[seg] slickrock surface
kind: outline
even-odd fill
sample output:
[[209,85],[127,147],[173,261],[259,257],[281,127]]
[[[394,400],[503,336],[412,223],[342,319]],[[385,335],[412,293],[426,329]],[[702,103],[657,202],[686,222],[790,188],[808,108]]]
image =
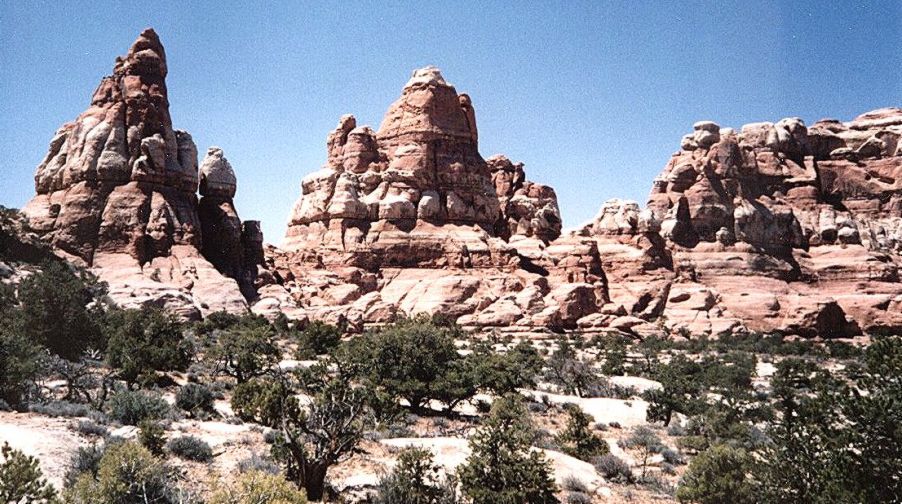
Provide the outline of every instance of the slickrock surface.
[[653,185],[646,211],[634,203],[608,202],[594,221],[580,230],[579,235],[596,237],[610,286],[611,300],[628,319],[597,318],[580,321],[587,326],[620,326],[648,330],[642,322],[655,321],[670,332],[717,333],[742,329],[783,332],[805,336],[845,336],[902,330],[902,286],[899,281],[902,245],[902,156],[898,140],[902,130],[902,110],[893,108],[868,112],[847,123],[826,119],[807,127],[799,118],[745,125],[738,132],[707,121],[696,123]]
[[376,133],[347,114],[327,139],[328,164],[302,180],[302,194],[292,214],[284,250],[268,249],[268,276],[259,280],[261,300],[253,308],[259,313],[349,321],[352,328],[421,312],[444,314],[467,326],[527,333],[550,329],[614,330],[630,334],[715,335],[743,331],[780,332],[805,336],[844,337],[902,330],[902,289],[898,280],[902,243],[902,109],[880,109],[845,123],[827,119],[808,127],[798,118],[746,125],[737,131],[706,121],[696,123],[653,186],[646,209],[629,201],[609,200],[590,223],[563,236],[554,189],[527,181],[522,167],[499,155],[485,160],[479,154],[474,106],[468,95],[458,93],[433,66],[416,70]]
[[752,331],[831,337],[902,331],[902,108],[878,109],[846,122],[824,119],[807,127],[799,118],[750,124],[736,130],[708,121],[696,122],[653,185],[646,208],[629,201],[609,200],[590,223],[563,235],[555,190],[527,180],[523,165],[501,156],[481,157],[474,102],[449,84],[435,66],[416,70],[386,114],[377,132],[346,114],[327,138],[327,164],[303,178],[282,249],[264,245],[258,221],[241,222],[233,202],[237,176],[220,148],[211,146],[199,167],[191,135],[172,127],[166,88],[166,57],[157,35],[148,28],[100,83],[87,111],[59,129],[35,175],[36,197],[23,209],[31,230],[60,256],[93,269],[110,285],[112,298],[123,305],[161,304],[193,318],[218,310],[252,310],[264,315],[347,322],[352,330],[419,313],[442,314],[468,327],[530,334],[552,330],[617,331],[638,336],[719,334]]
[[[188,132],[172,129],[165,79],[167,74],[166,56],[157,34],[150,28],[140,34],[126,55],[117,59],[112,75],[103,78],[93,96],[90,107],[73,122],[63,125],[54,136],[47,154],[35,173],[36,195],[23,210],[32,229],[49,242],[57,253],[72,261],[92,268],[110,287],[111,298],[126,307],[149,303],[167,306],[190,318],[221,309],[235,311],[246,310],[246,302],[239,288],[239,281],[250,292],[256,268],[251,258],[261,256],[259,226],[239,221],[231,199],[235,191],[235,176],[219,149],[211,149],[200,176],[203,200],[199,205],[197,148]],[[256,246],[257,254],[245,254],[242,250]]]
[[[402,314],[441,313],[473,326],[574,327],[577,319],[597,310],[606,290],[592,240],[576,240],[551,255],[545,245],[560,235],[561,222],[555,193],[552,188],[527,181],[522,167],[499,155],[486,161],[479,153],[475,111],[469,95],[458,93],[433,66],[415,71],[397,101],[390,107],[378,131],[357,124],[353,116],[345,114],[327,140],[328,158],[326,166],[303,179],[301,196],[292,213],[283,251],[269,249],[273,281],[259,289],[261,300],[254,306],[256,312],[271,314],[281,309],[291,316],[347,320],[354,327],[387,321]],[[530,250],[530,259],[517,252],[515,242]]]

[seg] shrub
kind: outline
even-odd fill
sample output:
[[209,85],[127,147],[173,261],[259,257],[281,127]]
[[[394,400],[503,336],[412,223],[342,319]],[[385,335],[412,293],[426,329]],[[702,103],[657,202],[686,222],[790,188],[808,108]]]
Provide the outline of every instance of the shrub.
[[96,305],[92,308],[87,308],[103,291],[103,287],[95,282],[85,273],[75,274],[66,263],[59,261],[45,263],[42,270],[22,280],[18,288],[18,297],[21,307],[24,334],[29,341],[43,345],[52,352],[68,360],[77,360],[87,348],[102,346],[100,329],[98,322],[101,318],[101,305]]
[[716,445],[694,458],[682,479],[676,493],[677,499],[681,502],[696,502],[702,504],[713,504],[725,502],[740,504],[756,502],[757,493],[749,477],[752,468],[753,460],[744,450],[723,445]]
[[0,502],[11,503],[48,504],[56,503],[56,490],[44,478],[37,459],[26,455],[22,452],[11,448],[7,442],[0,449],[3,461],[0,465]]
[[298,348],[296,356],[300,359],[308,359],[320,355],[329,353],[340,344],[342,332],[342,328],[319,321],[314,321],[307,325],[304,329],[299,332],[297,339]]
[[24,323],[18,310],[0,310],[0,401],[7,405],[18,406],[22,405],[29,393],[35,388],[33,385],[41,369],[41,348],[23,334],[22,327]]
[[153,455],[160,456],[163,452],[163,448],[166,443],[165,434],[165,429],[158,423],[153,420],[147,419],[139,421],[139,428],[138,439],[141,445],[148,449]]
[[429,450],[420,448],[405,448],[399,455],[397,464],[391,473],[380,481],[373,504],[384,504],[406,503],[415,504],[453,504],[457,502],[455,483],[439,477],[440,467],[434,464],[432,455]]
[[170,411],[170,407],[167,402],[157,395],[141,391],[123,391],[111,396],[109,403],[109,416],[114,420],[126,425],[136,425],[144,419],[155,420],[164,418]]
[[214,409],[214,397],[212,391],[206,386],[194,383],[189,383],[180,387],[176,394],[175,401],[176,406],[187,412],[194,414],[201,412],[212,412]]
[[28,410],[39,414],[54,417],[89,417],[94,411],[88,405],[68,402],[69,401],[52,401],[47,403],[30,405]]
[[108,429],[104,426],[98,424],[90,420],[81,420],[76,424],[75,429],[78,432],[86,436],[91,436],[106,437],[108,434]]
[[157,459],[145,448],[134,442],[126,442],[108,447],[99,461],[96,478],[92,478],[89,474],[82,474],[65,493],[65,501],[69,504],[116,503],[138,503],[151,502],[157,504],[174,504],[179,501],[173,481],[173,474],[163,462]]
[[588,494],[584,492],[571,492],[567,494],[566,500],[567,504],[592,504],[592,497]]
[[366,337],[353,339],[344,346],[341,354],[366,382],[393,398],[401,398],[407,401],[413,411],[421,412],[431,399],[442,401],[451,409],[458,403],[475,395],[477,389],[472,363],[458,354],[454,341],[456,336],[460,336],[459,330],[435,325],[428,317],[420,317],[403,320],[370,333]]
[[588,493],[589,491],[587,485],[581,480],[575,476],[569,475],[563,479],[562,486],[565,491],[572,492]]
[[538,352],[530,343],[523,341],[506,352],[502,353],[495,352],[491,347],[485,344],[478,344],[469,358],[474,362],[475,380],[479,388],[488,390],[498,396],[516,392],[520,388],[534,387],[536,383],[536,377],[541,371],[544,363]]
[[612,454],[606,454],[593,460],[593,464],[598,472],[608,480],[613,482],[626,483],[633,483],[634,477],[631,468],[627,463],[618,457]]
[[661,453],[665,462],[672,465],[681,465],[685,464],[685,458],[679,451],[668,448],[665,448]]
[[559,338],[558,343],[558,348],[549,359],[545,377],[549,382],[559,386],[567,394],[574,394],[580,397],[585,397],[592,390],[596,390],[600,383],[600,379],[590,364],[578,358],[576,351],[566,338]]
[[644,399],[648,401],[647,420],[651,422],[660,421],[668,427],[674,412],[690,415],[696,413],[701,404],[700,394],[702,390],[703,370],[700,365],[679,354],[673,358],[668,364],[658,365],[654,378],[662,383],[662,389],[649,389],[643,395]]
[[303,492],[287,481],[282,476],[270,474],[260,471],[250,471],[239,475],[234,485],[230,485],[216,489],[207,504],[306,504],[307,500]]
[[166,446],[169,451],[181,458],[197,462],[209,462],[213,457],[213,453],[211,447],[206,442],[199,438],[192,436],[181,436],[183,437],[174,438],[169,441]]
[[[69,466],[65,475],[65,483],[66,487],[70,487],[74,485],[80,476],[84,474],[88,475],[91,479],[96,478],[101,459],[104,453],[104,448],[94,444],[84,447],[79,447],[72,455],[70,459]],[[106,446],[110,446],[109,441]]]
[[686,428],[681,425],[672,423],[668,426],[666,431],[668,435],[673,437],[677,437],[686,436],[687,432]]
[[462,492],[475,504],[504,503],[543,504],[559,502],[555,496],[556,488],[549,464],[540,453],[530,450],[530,443],[534,436],[534,430],[527,411],[519,397],[509,395],[496,400],[484,424],[470,439],[471,454],[459,470]]
[[110,313],[105,329],[108,336],[107,360],[110,366],[118,369],[121,378],[131,386],[138,382],[152,382],[157,371],[185,371],[190,364],[193,353],[192,345],[183,337],[183,325],[174,315],[156,308],[143,308],[139,310],[118,310]]
[[250,457],[240,460],[238,464],[238,470],[242,473],[256,471],[275,475],[280,473],[280,469],[278,465],[268,458],[262,457],[254,452]]
[[231,406],[236,416],[244,421],[252,421],[270,427],[278,427],[285,412],[286,408],[293,410],[297,408],[297,400],[289,394],[286,386],[281,380],[256,378],[238,385],[235,389],[231,400]]
[[566,454],[587,461],[594,457],[609,453],[609,448],[606,442],[590,430],[591,417],[575,405],[568,405],[568,422],[564,431],[558,436],[558,440]]
[[640,480],[644,480],[647,473],[648,458],[654,453],[659,453],[665,449],[659,438],[654,431],[646,426],[639,426],[634,428],[631,434],[628,438],[621,440],[618,444],[624,448],[639,450],[641,456],[642,472]]
[[217,332],[217,339],[207,352],[206,359],[212,363],[216,373],[232,377],[240,384],[254,378],[262,376],[270,371],[279,361],[281,353],[275,341],[275,335],[270,326],[251,321],[223,331]]

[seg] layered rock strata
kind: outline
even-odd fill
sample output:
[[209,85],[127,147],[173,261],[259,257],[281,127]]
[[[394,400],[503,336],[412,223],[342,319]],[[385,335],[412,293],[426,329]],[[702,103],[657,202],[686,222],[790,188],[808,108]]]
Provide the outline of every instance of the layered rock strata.
[[254,273],[244,273],[244,254],[234,255],[235,246],[242,243],[242,227],[231,201],[235,188],[235,175],[218,150],[205,160],[201,180],[205,202],[197,203],[198,175],[197,148],[188,132],[172,129],[166,83],[167,67],[164,49],[156,33],[150,28],[141,34],[124,57],[117,58],[112,75],[104,77],[94,93],[90,107],[75,120],[62,126],[55,134],[47,154],[35,173],[36,196],[23,209],[31,228],[48,241],[59,255],[93,269],[110,287],[111,298],[125,306],[155,304],[169,307],[189,318],[220,309],[239,311],[248,309],[238,284],[252,285]]
[[[327,140],[328,157],[325,167],[302,179],[302,195],[293,209],[283,251],[271,249],[270,258],[274,282],[262,288],[255,311],[272,314],[278,309],[297,316],[342,318],[357,326],[388,321],[400,315],[422,312],[443,314],[479,327],[508,325],[574,327],[576,319],[597,309],[604,296],[604,284],[595,247],[586,239],[550,258],[546,244],[560,235],[561,219],[553,189],[526,180],[523,166],[498,155],[485,161],[478,151],[478,137],[474,107],[468,95],[458,93],[433,66],[415,71],[397,101],[390,107],[378,131],[358,124],[352,115],[343,116]],[[517,241],[543,253],[531,259],[511,244]],[[579,283],[565,284],[568,276]]]
[[[799,118],[745,125],[738,132],[707,121],[696,123],[653,185],[646,211],[640,211],[637,204],[608,203],[595,221],[579,232],[596,238],[612,285],[611,298],[628,315],[646,322],[657,321],[670,332],[693,334],[747,330],[827,337],[902,331],[902,286],[899,281],[902,228],[902,152],[898,147],[902,118],[901,109],[881,109],[861,115],[848,123],[825,119],[807,127]],[[600,327],[618,321],[597,319],[591,322]]]

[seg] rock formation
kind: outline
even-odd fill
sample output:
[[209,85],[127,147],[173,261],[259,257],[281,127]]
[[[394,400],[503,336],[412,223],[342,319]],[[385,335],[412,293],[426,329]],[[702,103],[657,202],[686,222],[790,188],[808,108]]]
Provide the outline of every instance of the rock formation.
[[[529,245],[534,254],[560,235],[561,222],[554,190],[526,180],[522,165],[498,156],[485,161],[479,152],[475,111],[469,96],[457,92],[433,66],[416,70],[388,111],[378,131],[357,124],[353,115],[343,116],[327,140],[328,160],[322,169],[302,179],[302,194],[292,213],[283,251],[269,250],[274,281],[262,289],[255,310],[263,314],[281,310],[296,316],[344,318],[356,325],[383,322],[402,314],[441,313],[477,326],[532,325],[532,317],[542,318],[542,326],[574,326],[576,318],[596,310],[604,291],[603,277],[590,244],[577,251],[563,250],[560,258],[536,257],[536,264],[510,244],[516,241]],[[551,270],[578,269],[579,285],[560,285],[549,281]]]
[[[809,128],[798,118],[743,126],[738,133],[709,121],[696,123],[653,186],[646,211],[640,212],[637,205],[612,202],[579,234],[596,237],[612,284],[611,298],[645,321],[658,320],[672,332],[715,334],[742,329],[814,336],[851,336],[863,333],[896,332],[902,330],[902,286],[899,281],[902,228],[902,152],[897,147],[902,127],[902,109],[882,109],[862,115],[847,123],[831,120],[818,121]],[[635,299],[648,299],[650,304],[635,306]]]
[[165,82],[167,58],[156,34],[147,29],[98,87],[87,111],[58,130],[35,176],[36,196],[23,210],[31,230],[49,244],[57,255],[95,270],[109,284],[113,299],[126,307],[154,303],[194,318],[216,310],[252,310],[262,314],[347,322],[352,330],[421,312],[444,315],[470,327],[530,334],[548,330],[616,331],[636,335],[710,335],[754,331],[832,338],[902,331],[902,108],[879,109],[845,122],[825,119],[807,127],[799,118],[745,125],[737,131],[709,121],[697,122],[654,182],[646,209],[630,201],[609,200],[589,224],[563,235],[555,190],[527,180],[523,165],[501,156],[481,157],[474,105],[432,66],[415,71],[376,132],[346,114],[328,136],[326,165],[301,180],[301,196],[292,211],[283,250],[264,244],[259,222],[239,220],[233,201],[237,186],[234,170],[219,147],[211,147],[199,168],[196,148],[188,132],[172,129]]
[[109,282],[112,299],[127,307],[150,303],[171,307],[188,318],[222,309],[237,311],[248,309],[237,282],[247,285],[254,280],[241,249],[242,236],[255,234],[253,223],[244,234],[231,200],[235,190],[235,175],[217,148],[205,161],[200,180],[205,201],[199,205],[196,194],[198,187],[197,149],[188,132],[172,129],[165,79],[167,74],[166,56],[157,34],[150,28],[141,33],[125,57],[117,58],[112,75],[103,78],[93,96],[90,107],[73,122],[61,126],[51,142],[49,151],[35,173],[36,195],[23,210],[32,228],[51,244],[58,254],[95,270],[102,280]]

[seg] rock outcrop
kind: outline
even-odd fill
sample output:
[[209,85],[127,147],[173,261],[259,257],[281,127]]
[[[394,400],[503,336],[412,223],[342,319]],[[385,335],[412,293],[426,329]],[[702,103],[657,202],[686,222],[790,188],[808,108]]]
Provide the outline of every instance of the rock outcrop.
[[[827,337],[902,331],[902,286],[899,281],[902,224],[902,154],[897,147],[902,121],[901,109],[880,109],[845,123],[825,119],[808,127],[798,118],[743,126],[738,133],[709,121],[697,122],[654,183],[646,210],[640,212],[637,204],[607,203],[595,221],[581,230],[582,235],[596,237],[612,287],[610,296],[630,314],[648,321],[657,320],[670,332],[692,334],[745,330]],[[650,300],[636,307],[635,299]]]
[[555,190],[527,180],[523,165],[501,156],[482,158],[473,101],[450,85],[434,66],[416,70],[376,131],[346,114],[328,136],[326,165],[303,178],[282,249],[264,245],[258,221],[240,221],[233,200],[237,187],[235,172],[220,148],[211,147],[200,166],[190,134],[172,128],[166,85],[166,57],[156,33],[147,29],[96,88],[90,108],[58,130],[35,176],[36,197],[23,209],[30,231],[61,257],[93,269],[110,287],[112,299],[125,306],[160,304],[193,318],[218,310],[252,310],[263,315],[346,322],[351,330],[422,312],[443,315],[469,327],[531,334],[544,331],[620,332],[635,335],[711,336],[752,331],[826,337],[902,332],[902,109],[886,107],[845,122],[824,119],[809,126],[797,118],[750,124],[736,130],[708,121],[696,122],[653,185],[646,207],[622,200],[608,200],[590,223],[563,234]]
[[156,33],[150,28],[141,34],[124,57],[117,58],[112,75],[104,77],[94,93],[90,107],[73,122],[61,126],[51,142],[49,151],[35,173],[36,195],[23,210],[31,228],[49,242],[59,255],[92,269],[110,285],[111,298],[126,307],[150,303],[167,306],[189,318],[220,309],[239,311],[248,309],[238,284],[252,287],[255,271],[241,252],[245,234],[231,201],[235,188],[235,175],[217,148],[205,161],[200,181],[205,200],[199,205],[197,149],[189,133],[172,128],[166,84],[167,67],[165,51]]
[[707,120],[696,123],[653,186],[646,209],[634,202],[610,200],[590,223],[563,236],[555,190],[526,180],[523,166],[499,155],[485,160],[480,156],[473,101],[447,83],[435,67],[416,70],[376,132],[345,115],[327,139],[327,166],[303,179],[301,196],[292,213],[285,250],[269,249],[267,276],[256,311],[270,314],[280,310],[293,316],[347,320],[355,328],[419,312],[440,313],[471,327],[522,332],[569,329],[649,335],[712,335],[751,331],[830,337],[902,330],[902,290],[899,273],[902,232],[902,143],[902,109],[880,109],[845,123],[826,119],[808,127],[798,118],[746,125],[737,132]]
[[[532,318],[541,319],[541,326],[574,327],[577,317],[596,311],[605,291],[596,250],[589,244],[563,250],[555,258],[546,253],[547,243],[560,235],[561,221],[554,190],[526,180],[522,164],[515,164],[500,155],[485,161],[479,152],[475,111],[469,96],[457,92],[433,66],[415,71],[403,89],[401,97],[390,107],[378,131],[357,124],[353,115],[343,116],[327,140],[328,158],[325,167],[302,179],[302,195],[293,209],[283,250],[269,249],[272,282],[262,287],[255,311],[268,314],[280,310],[297,317],[325,317],[348,320],[354,326],[387,321],[402,314],[440,313],[477,326],[534,325]],[[568,274],[553,275],[568,268],[578,285],[562,285]],[[515,241],[531,251],[532,259],[512,245]]]

